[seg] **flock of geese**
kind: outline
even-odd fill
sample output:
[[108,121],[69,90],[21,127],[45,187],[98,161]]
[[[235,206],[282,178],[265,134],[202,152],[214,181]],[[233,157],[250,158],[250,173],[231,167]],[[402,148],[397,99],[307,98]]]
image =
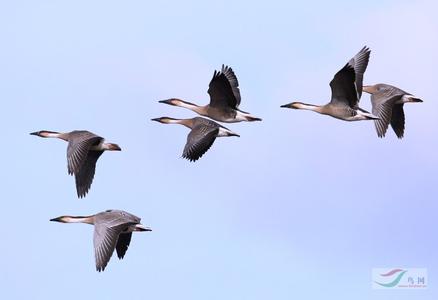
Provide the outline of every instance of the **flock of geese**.
[[[390,124],[398,138],[403,138],[405,125],[404,103],[422,102],[422,100],[396,87],[386,84],[380,84],[363,86],[363,78],[368,64],[371,50],[365,46],[340,70],[334,76],[330,83],[332,93],[330,102],[324,105],[316,105],[299,102],[294,102],[280,106],[285,108],[309,110],[346,121],[374,120],[376,130],[379,137],[384,137]],[[166,124],[178,124],[186,126],[190,129],[182,156],[191,161],[195,161],[202,157],[210,148],[217,137],[236,136],[240,135],[214,121],[229,123],[261,121],[261,119],[239,109],[241,98],[238,80],[232,68],[223,65],[221,71],[215,71],[209,85],[208,93],[210,97],[210,104],[201,106],[176,98],[158,101],[169,105],[182,107],[191,110],[201,116],[188,119],[178,119],[167,117],[155,118],[151,120]],[[62,216],[49,220],[64,223],[84,223],[94,225],[94,243],[96,271],[104,271],[115,249],[120,260],[123,258],[130,244],[132,232],[137,231],[151,231],[151,229],[142,225],[139,217],[120,210],[108,210],[89,216]],[[88,131],[80,130],[63,133],[43,130],[30,134],[45,138],[57,138],[68,142],[67,151],[67,167],[69,175],[74,175],[75,179],[77,194],[79,198],[85,197],[89,190],[93,181],[97,161],[104,151],[122,151],[117,144],[106,142],[104,138]],[[371,94],[372,113],[357,106],[363,92]]]

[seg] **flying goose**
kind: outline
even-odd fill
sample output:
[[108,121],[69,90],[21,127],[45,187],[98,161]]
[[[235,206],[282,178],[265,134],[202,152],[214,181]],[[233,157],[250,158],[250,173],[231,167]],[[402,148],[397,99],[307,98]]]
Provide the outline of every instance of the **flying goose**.
[[389,123],[400,140],[404,135],[405,121],[404,108],[403,110],[404,103],[409,103],[424,102],[415,96],[398,88],[387,84],[376,84],[376,85],[363,86],[363,91],[371,94],[372,112],[379,117],[379,120],[375,120],[375,126],[378,137],[384,137],[386,133]]
[[79,198],[85,197],[89,190],[94,178],[96,162],[104,151],[119,151],[122,149],[116,144],[110,143],[106,143],[102,137],[88,131],[75,131],[64,133],[43,130],[29,134],[45,138],[58,138],[68,142],[67,152],[68,172],[69,175],[75,175],[77,194]]
[[166,117],[157,118],[151,120],[166,124],[181,124],[191,129],[191,130],[187,137],[187,141],[183,152],[182,157],[191,161],[195,161],[202,157],[205,152],[207,152],[214,142],[216,137],[231,136],[240,136],[236,133],[235,133],[215,122],[201,117],[197,117],[189,119],[177,119]]
[[94,225],[94,235],[93,239],[95,254],[96,270],[100,272],[104,271],[115,249],[119,259],[123,259],[131,241],[132,232],[137,231],[151,231],[151,229],[140,224],[141,219],[136,216],[121,210],[108,210],[89,216],[62,216],[49,220],[64,223],[84,223]]
[[213,77],[210,82],[208,92],[210,96],[210,103],[204,106],[200,106],[180,99],[174,98],[158,101],[161,103],[165,103],[171,105],[183,107],[191,110],[202,116],[205,116],[220,122],[232,123],[244,121],[261,121],[261,119],[253,116],[249,113],[240,110],[239,107],[241,99],[238,81],[236,76],[231,67],[222,65],[221,71],[214,71]]
[[364,47],[339,71],[335,75],[330,84],[332,92],[331,101],[327,104],[321,106],[303,103],[301,102],[294,102],[280,106],[286,108],[310,110],[339,119],[347,121],[353,121],[379,119],[378,117],[357,106],[362,93],[362,86],[363,76],[368,64],[370,53],[369,48]]

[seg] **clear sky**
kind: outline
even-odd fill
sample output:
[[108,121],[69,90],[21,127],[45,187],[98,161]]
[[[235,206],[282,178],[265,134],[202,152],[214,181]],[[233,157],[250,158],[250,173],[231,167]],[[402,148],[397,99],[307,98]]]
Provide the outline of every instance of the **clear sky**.
[[[0,183],[2,191],[0,266],[1,299],[214,299],[222,300],[259,299],[438,299],[437,261],[438,108],[436,75],[438,46],[438,5],[432,1],[215,1],[1,1],[0,6],[0,88],[2,141]],[[425,103],[405,105],[406,121],[405,139],[399,141],[390,129],[385,139],[377,138],[372,122],[344,122],[310,112],[281,109],[279,105],[298,100],[320,104],[330,101],[329,80],[365,44],[373,50],[364,82],[370,84],[381,82],[395,85],[423,99]],[[263,122],[227,124],[230,129],[241,134],[241,138],[220,138],[201,160],[193,164],[180,158],[188,130],[178,125],[164,125],[149,121],[156,116],[193,117],[192,112],[156,102],[173,96],[201,104],[208,103],[207,87],[212,75],[223,63],[232,66],[239,79],[242,97],[241,109],[263,118]],[[48,219],[62,215],[88,215],[111,208],[123,209],[141,217],[144,225],[154,228],[152,232],[135,234],[124,261],[113,257],[104,273],[95,272],[92,239],[93,229],[90,225],[52,223]],[[124,151],[105,153],[98,162],[95,180],[87,198],[79,200],[76,196],[73,178],[67,175],[65,142],[28,136],[29,132],[43,129],[61,131],[88,129],[120,145]],[[424,267],[430,273],[428,290],[371,290],[371,270],[378,267]],[[367,94],[361,99],[362,108],[371,109]]]

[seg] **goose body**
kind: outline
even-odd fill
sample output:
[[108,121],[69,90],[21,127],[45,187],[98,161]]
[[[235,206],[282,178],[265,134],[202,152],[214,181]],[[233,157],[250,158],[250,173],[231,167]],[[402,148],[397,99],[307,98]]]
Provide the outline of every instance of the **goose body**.
[[294,102],[280,106],[286,108],[310,110],[342,120],[347,121],[354,121],[378,119],[378,117],[359,107],[358,104],[360,98],[362,94],[362,88],[363,76],[368,64],[370,51],[367,47],[365,47],[360,51],[339,71],[335,75],[330,84],[332,94],[330,102],[324,105],[316,105],[299,102]]
[[208,92],[210,96],[210,103],[204,106],[200,106],[177,98],[173,98],[159,101],[161,103],[182,107],[193,111],[202,116],[208,117],[219,122],[232,123],[246,121],[261,121],[261,119],[253,116],[249,113],[243,111],[239,109],[241,99],[238,81],[234,71],[230,67],[222,65],[221,71],[215,71],[213,77],[210,82]]
[[140,222],[140,218],[127,212],[120,210],[107,210],[90,216],[63,216],[52,219],[50,221],[65,223],[84,223],[94,225],[94,235],[93,240],[95,252],[95,263],[97,272],[104,271],[115,249],[119,259],[123,259],[130,244],[133,231],[151,231],[151,229],[143,226]]
[[96,163],[97,161],[104,151],[119,151],[122,149],[116,144],[105,142],[104,138],[88,131],[78,130],[65,133],[56,132],[43,130],[43,131],[34,132],[29,134],[47,138],[57,138],[68,142],[67,153],[68,173],[75,176],[75,179],[77,194],[79,198],[85,197],[89,190],[94,179]]
[[232,136],[239,136],[238,134],[233,132],[227,128],[213,121],[201,117],[197,117],[190,119],[177,119],[166,117],[151,119],[164,124],[179,124],[190,128],[191,130],[187,137],[187,141],[183,151],[182,157],[191,161],[195,161],[202,157],[211,147],[217,137]]
[[399,139],[403,138],[404,134],[405,124],[404,103],[414,103],[423,102],[421,99],[411,94],[391,85],[385,84],[376,84],[376,85],[363,86],[363,91],[371,94],[372,112],[379,117],[379,120],[375,120],[375,126],[378,137],[383,138],[386,134],[386,132],[390,124]]

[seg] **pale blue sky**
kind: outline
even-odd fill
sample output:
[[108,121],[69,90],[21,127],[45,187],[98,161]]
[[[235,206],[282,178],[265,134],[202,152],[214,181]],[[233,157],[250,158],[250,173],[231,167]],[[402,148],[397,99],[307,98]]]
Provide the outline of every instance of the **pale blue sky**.
[[[117,299],[230,299],[437,299],[437,236],[438,104],[436,93],[438,38],[437,2],[433,1],[289,1],[249,2],[223,1],[211,3],[203,1],[1,1],[0,6],[0,85],[2,142],[1,166],[2,204],[0,262],[0,288],[3,299]],[[377,139],[372,122],[347,123],[308,112],[281,109],[279,105],[296,100],[323,104],[330,99],[329,80],[365,44],[373,50],[364,83],[391,83],[424,99],[424,103],[404,106],[407,118],[405,138],[398,141],[391,130],[386,139]],[[154,116],[191,117],[190,111],[157,103],[160,99],[179,97],[198,104],[208,102],[207,87],[213,73],[223,63],[233,67],[241,85],[242,109],[263,118],[263,122],[226,125],[242,137],[218,139],[212,149],[196,164],[180,158],[188,130],[182,127],[161,125],[150,121]],[[142,217],[143,223],[155,231],[136,234],[123,262],[113,257],[104,273],[95,272],[91,225],[51,223],[48,219],[65,214],[90,214],[111,208],[123,209]],[[95,181],[86,199],[76,199],[74,179],[66,174],[65,142],[35,138],[27,133],[43,129],[62,131],[88,129],[123,147],[121,153],[105,153],[98,163]],[[429,270],[429,289],[421,291],[371,290],[372,267],[423,267]],[[364,96],[360,106],[370,110],[369,96]]]

